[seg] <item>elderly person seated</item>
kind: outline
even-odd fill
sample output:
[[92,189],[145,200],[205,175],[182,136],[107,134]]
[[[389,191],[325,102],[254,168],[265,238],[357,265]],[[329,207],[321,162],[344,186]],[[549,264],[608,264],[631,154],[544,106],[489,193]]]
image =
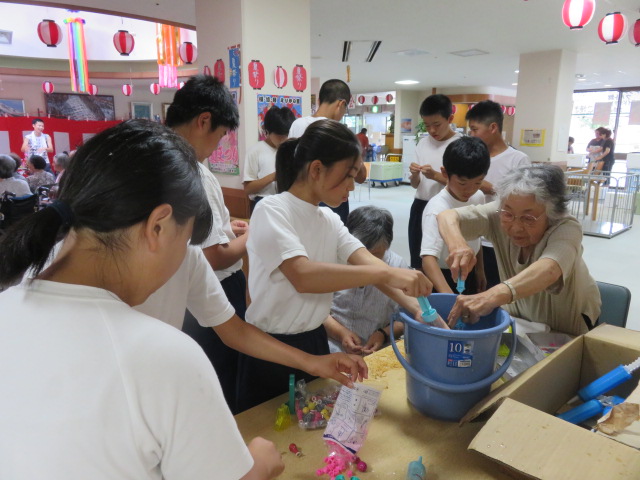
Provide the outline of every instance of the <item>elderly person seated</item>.
[[13,177],[16,168],[16,164],[13,158],[8,155],[0,155],[0,196],[6,192],[10,192],[19,197],[32,194],[26,181],[24,181]]
[[479,206],[470,206],[443,212],[438,216],[439,229],[450,253],[447,262],[455,279],[460,274],[464,280],[476,262],[474,252],[464,240],[483,236],[494,243],[501,283],[480,294],[458,297],[448,319],[452,326],[460,316],[465,322],[472,323],[502,305],[511,315],[535,322],[545,323],[553,330],[573,335],[583,334],[593,327],[600,314],[600,293],[582,257],[582,229],[580,223],[567,212],[567,200],[565,194],[565,178],[560,168],[550,165],[538,165],[515,170],[506,175],[497,185],[499,201]]
[[68,153],[65,152],[55,155],[54,160],[54,165],[56,173],[55,182],[57,184],[59,184],[61,179],[64,172],[68,166],[71,160],[71,158]]
[[27,163],[28,168],[32,175],[26,178],[32,193],[36,193],[38,188],[44,185],[51,185],[55,183],[55,177],[51,173],[44,171],[47,165],[45,160],[42,156],[36,155],[32,155],[29,159]]

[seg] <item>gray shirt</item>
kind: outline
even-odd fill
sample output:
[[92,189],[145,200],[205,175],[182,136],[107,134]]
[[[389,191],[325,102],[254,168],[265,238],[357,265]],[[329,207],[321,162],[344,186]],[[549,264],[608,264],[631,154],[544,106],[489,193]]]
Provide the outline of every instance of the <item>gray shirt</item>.
[[17,179],[12,177],[7,179],[0,179],[0,194],[4,194],[4,192],[9,192],[13,193],[18,197],[32,194],[31,191],[26,181]]
[[[359,336],[363,346],[376,330],[388,326],[393,316],[398,314],[400,308],[398,304],[372,285],[339,291],[334,293],[331,314],[338,322]],[[408,263],[399,255],[387,249],[383,257],[383,261],[392,267],[409,268]],[[330,338],[329,343],[331,353],[342,352],[341,344]]]

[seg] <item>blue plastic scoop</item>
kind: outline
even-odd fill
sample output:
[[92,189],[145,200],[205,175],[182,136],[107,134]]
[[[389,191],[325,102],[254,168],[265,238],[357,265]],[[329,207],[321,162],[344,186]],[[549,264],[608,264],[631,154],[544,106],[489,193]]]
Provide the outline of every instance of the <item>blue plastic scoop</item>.
[[[460,295],[463,293],[465,289],[465,280],[462,279],[460,273],[457,280],[457,284],[456,289]],[[458,318],[457,322],[454,328],[457,330],[464,330],[466,326],[464,322],[463,322],[461,318]]]
[[417,299],[419,303],[422,310],[422,319],[427,323],[432,323],[438,318],[438,314],[436,310],[432,308],[427,298],[423,296],[419,296]]

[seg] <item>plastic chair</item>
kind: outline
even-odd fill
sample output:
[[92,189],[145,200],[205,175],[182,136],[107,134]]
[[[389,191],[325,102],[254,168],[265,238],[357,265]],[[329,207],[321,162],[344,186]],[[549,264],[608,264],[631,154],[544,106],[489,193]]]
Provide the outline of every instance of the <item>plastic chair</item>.
[[631,293],[629,289],[623,286],[596,281],[601,297],[602,303],[600,316],[597,322],[597,325],[604,323],[625,328],[630,305]]

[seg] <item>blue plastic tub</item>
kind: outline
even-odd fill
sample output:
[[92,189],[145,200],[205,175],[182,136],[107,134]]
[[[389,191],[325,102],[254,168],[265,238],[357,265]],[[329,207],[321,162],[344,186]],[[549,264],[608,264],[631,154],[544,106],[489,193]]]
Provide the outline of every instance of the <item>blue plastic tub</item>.
[[[447,330],[434,327],[416,321],[402,312],[401,319],[405,325],[404,335],[406,359],[402,357],[395,343],[391,329],[392,345],[397,357],[407,372],[407,396],[412,405],[426,416],[448,421],[459,421],[469,409],[489,393],[491,384],[504,374],[512,360],[516,345],[515,324],[507,312],[498,308],[488,315],[481,317],[478,323],[466,326],[465,330]],[[445,320],[458,296],[453,294],[434,294],[429,297],[430,303]],[[509,356],[498,370],[494,371],[501,335],[511,325],[513,329]]]

